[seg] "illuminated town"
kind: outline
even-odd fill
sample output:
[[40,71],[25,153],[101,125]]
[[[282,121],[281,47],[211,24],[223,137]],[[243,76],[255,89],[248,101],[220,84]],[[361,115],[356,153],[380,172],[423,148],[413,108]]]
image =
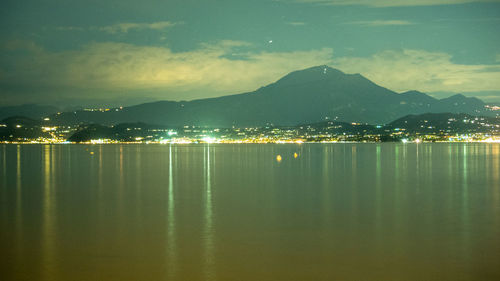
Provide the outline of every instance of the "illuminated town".
[[494,142],[500,142],[500,118],[475,117],[463,114],[454,114],[451,118],[443,119],[444,115],[435,120],[428,120],[424,118],[413,120],[400,119],[387,125],[374,125],[328,121],[312,124],[289,127],[268,125],[263,127],[225,128],[213,128],[191,125],[175,128],[153,126],[142,123],[119,124],[114,126],[88,125],[69,126],[45,125],[50,123],[50,118],[45,118],[40,126],[24,124],[23,120],[12,120],[0,125],[0,129],[10,130],[11,134],[3,138],[2,142],[7,143],[87,143],[92,144],[115,143],[154,143],[165,144],[174,143],[178,144],[199,143],[324,143],[347,142]]

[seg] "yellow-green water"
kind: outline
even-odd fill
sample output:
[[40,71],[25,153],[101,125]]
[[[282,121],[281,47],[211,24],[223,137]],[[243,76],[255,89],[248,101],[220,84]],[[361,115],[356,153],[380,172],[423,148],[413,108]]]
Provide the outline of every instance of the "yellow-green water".
[[0,280],[315,280],[500,280],[500,144],[448,144],[323,144],[279,145],[0,145]]

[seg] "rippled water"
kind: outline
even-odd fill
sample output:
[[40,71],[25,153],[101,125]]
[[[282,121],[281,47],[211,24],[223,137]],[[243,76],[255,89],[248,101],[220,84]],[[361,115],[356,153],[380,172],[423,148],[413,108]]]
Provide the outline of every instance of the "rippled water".
[[2,280],[500,280],[500,144],[334,144],[272,145],[206,145],[0,145],[0,243]]

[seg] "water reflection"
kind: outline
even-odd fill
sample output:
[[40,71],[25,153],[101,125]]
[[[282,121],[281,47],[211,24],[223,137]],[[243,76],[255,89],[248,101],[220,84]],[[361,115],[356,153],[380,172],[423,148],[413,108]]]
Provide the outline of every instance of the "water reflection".
[[172,144],[169,147],[169,161],[168,192],[167,219],[167,246],[168,244],[167,253],[167,267],[168,279],[171,280],[175,279],[177,266],[177,245],[175,223],[175,207],[173,170],[174,164],[172,160],[173,151],[172,150]]
[[[1,189],[2,194],[2,198],[7,198],[7,164],[6,149],[7,145],[3,144],[5,145],[2,145],[2,191]],[[2,204],[3,210],[2,214],[5,216],[7,216],[7,208],[6,204]]]
[[[400,159],[399,155],[400,147],[399,145],[395,145],[394,150],[395,150],[394,165],[395,166],[394,171],[395,175],[395,179],[398,184],[399,181],[400,167],[399,162],[400,164]],[[400,185],[396,185],[396,187],[398,186]]]
[[462,184],[462,208],[461,208],[463,212],[462,216],[464,227],[464,234],[467,234],[470,222],[469,223],[470,218],[469,215],[469,197],[468,174],[468,156],[467,152],[468,146],[469,145],[465,144],[462,149],[462,162],[461,160],[462,165],[461,169],[462,173],[462,180],[461,178]]
[[119,173],[118,178],[119,176],[118,189],[118,204],[120,209],[120,213],[123,213],[123,208],[125,207],[123,203],[123,198],[125,178],[124,173],[124,158],[123,145],[120,145],[118,154],[119,156]]
[[[332,190],[331,177],[332,173],[330,165],[331,162],[334,158],[331,150],[330,152],[331,146],[325,146],[323,150],[323,163],[322,168],[323,168],[322,172],[323,178],[322,192],[323,194],[322,199],[323,219],[328,226],[332,206],[331,199],[331,188]],[[307,170],[308,172],[312,172],[308,169]]]
[[205,179],[205,199],[204,222],[204,266],[204,280],[216,280],[215,264],[214,249],[214,237],[213,218],[212,195],[211,175],[210,144],[207,144],[204,149],[205,151],[204,161]]
[[[492,145],[492,151],[491,153],[494,160],[492,162],[492,169],[491,167],[493,177],[492,180],[492,190],[493,194],[494,202],[496,206],[500,206],[500,183],[500,173],[497,171],[500,171],[500,144],[496,145]],[[496,185],[494,184],[497,183]]]
[[356,228],[357,222],[356,220],[358,217],[358,194],[359,196],[358,183],[357,185],[359,175],[357,173],[357,149],[356,145],[352,145],[351,148],[351,168],[350,166],[351,174],[351,178],[349,186],[350,194],[351,213],[350,214],[355,220],[352,221],[352,226]]
[[[475,167],[469,167],[468,158],[468,153],[471,153],[468,148],[469,148],[469,144],[463,144],[460,146],[456,145],[456,150],[454,154],[456,155],[457,165],[459,171],[457,181],[462,184],[452,187],[460,190],[460,228],[461,226],[460,235],[461,240],[460,243],[460,248],[463,256],[469,255],[470,239],[470,223],[469,189],[468,174],[470,169]],[[448,176],[452,176],[451,174]]]
[[492,145],[492,150],[491,152],[493,159],[491,167],[492,174],[490,186],[493,200],[492,208],[491,209],[491,213],[493,213],[495,218],[493,221],[498,229],[500,225],[500,173],[497,171],[500,171],[500,144],[495,144],[497,145]]
[[[473,280],[483,280],[498,277],[500,218],[500,146],[487,144],[335,144],[294,146],[290,145],[157,145],[49,146],[0,146],[0,184],[2,204],[0,253],[10,253],[6,280],[194,280]],[[274,157],[278,154],[284,157],[279,165]],[[91,156],[86,147],[95,151]]]
[[21,230],[22,224],[22,193],[21,186],[22,188],[21,169],[21,145],[17,145],[16,150],[16,227],[19,235],[20,233],[21,235],[22,228]]
[[[419,148],[421,145],[419,141],[416,145],[416,176],[417,180],[420,180],[420,163],[419,159],[420,157],[419,152]],[[420,186],[419,184],[418,186]]]
[[124,177],[123,160],[123,145],[120,145],[119,148],[119,170],[120,182],[120,186],[122,186],[124,181]]
[[[98,158],[98,185],[101,189],[103,186],[103,160],[102,149],[102,145],[99,145]],[[103,193],[100,190],[99,194]]]
[[15,193],[16,191],[15,212],[15,228],[17,236],[16,241],[16,256],[17,260],[22,261],[23,243],[23,215],[22,188],[21,165],[21,145],[17,145],[16,148],[16,188]]
[[381,224],[382,206],[382,180],[381,171],[382,167],[381,154],[381,146],[379,143],[376,147],[375,170],[375,207],[375,229],[378,242],[381,238],[382,222]]
[[142,161],[141,146],[139,145],[134,147],[136,150],[136,157],[135,161],[136,167],[135,166],[136,172],[136,183],[135,188],[137,193],[136,194],[136,213],[140,219],[141,216],[142,218],[142,207],[143,207],[141,203],[142,201],[142,184],[143,180],[142,173],[143,171],[141,167],[142,163]]
[[55,219],[56,214],[55,211],[55,202],[54,178],[53,176],[55,172],[54,169],[53,160],[54,156],[52,151],[53,147],[52,145],[43,145],[43,169],[44,183],[43,188],[42,221],[42,248],[41,252],[42,256],[41,260],[42,280],[55,280],[57,275],[55,271],[56,265],[56,242]]

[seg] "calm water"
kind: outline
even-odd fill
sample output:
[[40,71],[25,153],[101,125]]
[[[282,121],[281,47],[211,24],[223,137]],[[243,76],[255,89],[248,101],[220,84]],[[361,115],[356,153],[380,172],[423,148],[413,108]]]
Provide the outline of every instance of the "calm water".
[[500,144],[305,144],[296,145],[0,145],[0,280],[10,280],[500,280]]

